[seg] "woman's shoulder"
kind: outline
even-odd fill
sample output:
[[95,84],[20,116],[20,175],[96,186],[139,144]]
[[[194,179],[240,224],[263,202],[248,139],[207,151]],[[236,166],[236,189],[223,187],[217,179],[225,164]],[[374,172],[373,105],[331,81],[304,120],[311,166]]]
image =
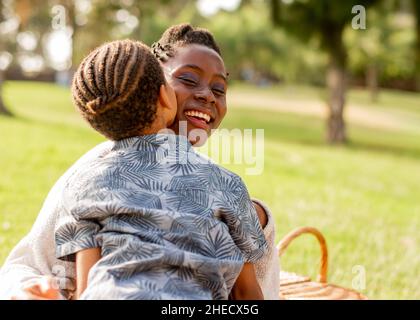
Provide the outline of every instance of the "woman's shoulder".
[[[81,188],[82,186],[90,184],[95,181],[95,177],[99,177],[105,173],[104,169],[110,161],[107,157],[112,150],[113,144],[111,141],[106,141],[96,146],[87,152],[72,165],[62,176],[57,182],[56,185],[60,185],[63,190],[65,191],[69,189]],[[112,167],[112,164],[107,166]]]

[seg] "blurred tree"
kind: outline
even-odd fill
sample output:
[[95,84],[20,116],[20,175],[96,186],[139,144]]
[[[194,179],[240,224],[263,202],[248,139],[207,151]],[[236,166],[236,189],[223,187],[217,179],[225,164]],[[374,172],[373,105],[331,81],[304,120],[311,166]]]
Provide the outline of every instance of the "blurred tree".
[[44,53],[43,36],[49,32],[51,27],[50,5],[50,1],[34,0],[15,0],[15,12],[20,21],[16,41],[16,49],[14,53],[17,58],[18,65],[26,75],[33,76],[44,70],[46,65],[46,59]]
[[2,96],[2,90],[3,80],[4,74],[3,76],[3,71],[0,70],[0,115],[12,116],[12,114],[9,110],[4,103]]
[[[181,9],[186,5],[192,2],[188,0],[134,0],[116,1],[88,0],[89,8],[84,14],[85,20],[79,19],[76,17],[81,14],[80,9],[73,12],[75,16],[73,25],[75,30],[79,28],[83,27],[83,32],[76,32],[73,36],[73,64],[76,66],[89,51],[106,41],[118,39],[129,38],[141,40],[147,43],[150,38],[155,35],[151,20],[159,18],[160,13],[160,9],[165,8],[165,17],[166,21],[173,21]],[[62,0],[72,3],[74,1]]]
[[[240,9],[234,12],[221,12],[207,19],[201,25],[211,30],[222,50],[223,57],[226,65],[229,69],[230,78],[245,80],[257,84],[264,78],[281,77],[286,74],[292,78],[295,74],[295,70],[291,70],[290,65],[281,63],[284,59],[286,54],[296,48],[295,45],[292,50],[286,46],[289,42],[282,30],[275,30],[269,33],[265,31],[270,27],[268,10],[260,5],[252,3],[246,5],[242,5]],[[286,66],[289,72],[283,72]]]
[[306,41],[315,36],[319,38],[322,49],[327,53],[329,58],[326,82],[328,93],[328,107],[329,113],[327,123],[327,141],[333,144],[340,144],[346,142],[347,138],[345,124],[343,114],[345,103],[346,85],[347,51],[343,42],[343,32],[346,26],[351,23],[356,14],[351,12],[353,7],[366,9],[378,1],[376,0],[344,0],[340,1],[320,0],[299,0],[291,1],[271,0],[272,20],[276,26],[280,26],[299,38]]
[[[0,69],[0,115],[12,116],[12,115],[11,111],[7,108],[3,100],[2,95],[3,97],[2,91],[4,79],[4,70]],[[1,23],[1,19],[0,21]],[[1,46],[0,48],[1,50]]]
[[76,6],[77,1],[71,0],[60,0],[59,4],[63,6],[65,8],[66,14],[66,23],[71,29],[72,45],[71,66],[75,65],[75,60],[77,55],[75,54],[76,46],[74,45],[75,41],[78,37],[80,26],[77,20],[78,15],[83,15],[83,12],[79,14],[78,10],[77,5]]
[[11,115],[11,113],[6,107],[2,98],[1,86],[4,80],[4,72],[10,64],[19,64],[25,72],[25,59],[37,59],[36,64],[43,64],[41,36],[48,28],[49,24],[48,7],[46,1],[36,0],[9,0],[0,2],[0,21],[1,25],[0,30],[1,35],[0,42],[0,60],[3,57],[11,57],[4,67],[0,61],[0,114]]
[[12,7],[12,2],[1,1],[0,4],[0,115],[12,116],[11,112],[6,106],[3,99],[2,88],[3,88],[4,76],[5,71],[10,64],[12,59],[12,54],[9,52],[11,48],[10,47],[12,40],[17,29],[16,23],[17,25],[16,17],[13,16]]
[[409,45],[403,46],[400,42],[396,48],[391,40],[393,32],[398,29],[393,23],[397,6],[395,0],[386,0],[379,3],[366,14],[369,16],[369,27],[362,31],[347,28],[344,37],[345,43],[348,49],[349,59],[349,67],[355,75],[364,77],[366,86],[369,89],[372,102],[376,102],[378,98],[381,74],[383,74],[385,68],[389,63],[390,52],[394,52],[391,58],[395,59],[397,55],[395,52],[406,53]]
[[[356,31],[358,40],[364,36],[365,40],[361,47],[365,62],[366,62],[365,75],[366,85],[370,92],[372,102],[376,102],[378,100],[379,88],[379,74],[383,64],[383,59],[386,52],[390,29],[387,24],[387,11],[382,8],[378,8],[376,12],[371,12],[369,22],[370,22],[369,29],[363,34]],[[371,21],[376,18],[375,22]]]

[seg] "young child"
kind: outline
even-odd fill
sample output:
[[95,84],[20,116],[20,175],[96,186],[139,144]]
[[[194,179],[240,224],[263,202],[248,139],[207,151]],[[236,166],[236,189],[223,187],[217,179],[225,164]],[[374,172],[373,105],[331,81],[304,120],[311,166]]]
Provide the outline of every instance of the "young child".
[[125,40],[108,43],[96,49],[85,58],[75,74],[72,91],[76,107],[93,128],[110,140],[109,148],[98,157],[87,161],[67,179],[60,203],[56,209],[59,216],[55,231],[57,258],[76,262],[77,286],[76,299],[263,299],[262,294],[256,279],[253,264],[268,249],[255,210],[244,184],[238,176],[212,163],[195,152],[185,136],[158,133],[173,123],[176,112],[176,100],[174,91],[166,82],[159,63],[148,47],[139,42]]

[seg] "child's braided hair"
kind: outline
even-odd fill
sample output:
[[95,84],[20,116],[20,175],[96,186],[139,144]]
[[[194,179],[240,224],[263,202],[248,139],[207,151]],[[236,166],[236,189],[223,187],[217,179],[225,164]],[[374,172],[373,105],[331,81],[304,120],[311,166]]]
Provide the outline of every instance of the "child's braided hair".
[[190,44],[197,44],[202,45],[214,50],[216,52],[221,56],[221,52],[212,34],[208,30],[201,28],[193,27],[189,24],[181,24],[170,27],[166,30],[159,41],[154,43],[152,46],[153,55],[161,61],[166,62],[170,58],[174,56],[176,47],[179,47]]
[[72,89],[73,100],[78,110],[93,128],[111,140],[118,140],[137,135],[152,124],[156,115],[156,107],[160,86],[165,83],[163,72],[158,61],[147,46],[140,42],[129,40],[120,40],[104,44],[91,52],[81,63],[73,78]]

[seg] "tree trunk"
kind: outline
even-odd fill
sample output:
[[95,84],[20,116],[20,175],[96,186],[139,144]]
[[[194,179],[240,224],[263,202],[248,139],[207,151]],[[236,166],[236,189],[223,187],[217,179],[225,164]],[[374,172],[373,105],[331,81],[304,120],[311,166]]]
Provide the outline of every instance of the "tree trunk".
[[378,98],[379,91],[378,82],[378,69],[377,65],[373,62],[368,65],[366,72],[366,84],[369,90],[371,98],[371,102],[377,102]]
[[3,71],[0,71],[0,115],[12,116],[12,114],[6,107],[3,101],[2,97],[2,93],[3,77]]
[[416,24],[415,28],[416,32],[416,39],[415,56],[416,62],[415,60],[416,66],[416,75],[415,73],[416,79],[416,89],[419,93],[420,91],[420,2],[417,0],[413,0],[414,12],[416,20]]
[[71,69],[73,69],[77,67],[78,61],[76,61],[77,57],[76,53],[75,55],[76,46],[74,45],[77,40],[76,39],[79,29],[79,28],[76,22],[76,9],[75,5],[73,1],[67,1],[65,6],[67,10],[68,17],[68,21],[72,30],[72,46]]
[[346,128],[343,114],[345,102],[345,70],[336,64],[331,63],[328,68],[327,75],[328,103],[329,113],[327,123],[327,141],[332,144],[341,144],[347,142],[346,132]]
[[342,39],[342,34],[344,26],[333,26],[329,25],[324,29],[323,36],[323,44],[329,56],[329,63],[326,77],[328,100],[328,108],[329,112],[327,122],[327,141],[331,144],[342,144],[347,142],[346,127],[343,114],[344,112],[346,89],[346,53]]
[[[417,36],[415,52],[415,60],[416,58],[415,64],[416,62],[415,68],[416,72],[415,74],[415,78],[416,84],[415,82],[417,92],[420,92],[420,13],[419,11],[417,18],[417,23],[416,30]],[[420,3],[419,6],[420,8]]]
[[419,92],[420,92],[420,16],[418,17],[417,30],[417,38],[416,53],[415,51],[416,57],[416,91]]

